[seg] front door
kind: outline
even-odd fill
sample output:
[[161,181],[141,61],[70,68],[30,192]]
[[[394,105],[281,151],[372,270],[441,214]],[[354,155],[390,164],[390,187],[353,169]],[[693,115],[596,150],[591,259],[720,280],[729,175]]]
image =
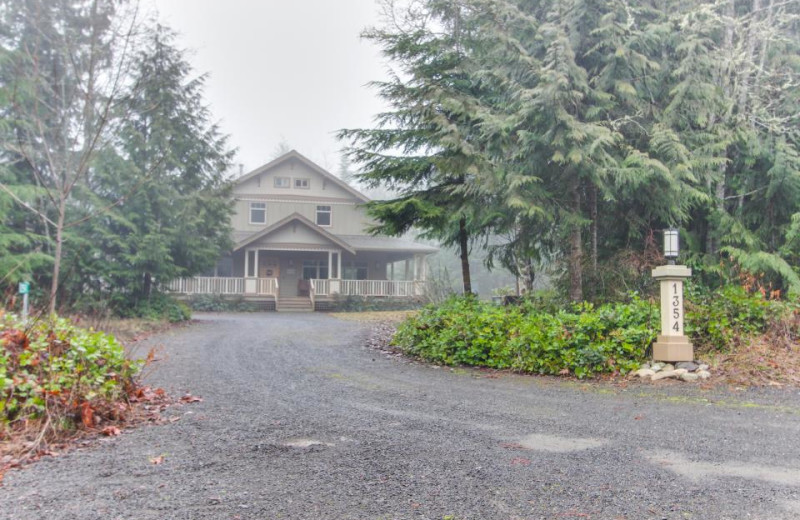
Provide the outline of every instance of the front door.
[[259,273],[259,278],[273,278],[280,279],[280,264],[277,257],[265,257],[261,262]]
[[281,297],[295,297],[298,295],[297,290],[297,281],[299,277],[298,272],[298,262],[294,259],[282,258],[279,270],[279,292]]

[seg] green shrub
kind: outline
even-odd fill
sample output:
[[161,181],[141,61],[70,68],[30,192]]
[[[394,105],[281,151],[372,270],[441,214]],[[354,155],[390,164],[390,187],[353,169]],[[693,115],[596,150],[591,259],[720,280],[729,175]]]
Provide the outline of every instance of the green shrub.
[[189,299],[188,304],[191,309],[200,312],[254,312],[262,310],[257,303],[245,301],[243,296],[229,297],[218,295],[194,295]]
[[125,397],[127,391],[134,387],[133,379],[141,367],[141,363],[126,360],[122,346],[112,335],[76,327],[63,318],[50,322],[40,321],[30,325],[21,323],[14,315],[0,316],[0,422],[6,427],[15,423],[45,417],[87,424],[87,408],[93,414],[118,413],[114,404]]
[[335,295],[331,301],[326,303],[325,310],[340,312],[362,312],[385,311],[394,311],[418,309],[422,306],[421,300],[417,298],[372,298],[350,295],[345,296]]
[[796,305],[788,302],[768,300],[760,293],[749,293],[739,285],[730,285],[714,291],[709,291],[696,286],[688,286],[686,297],[686,330],[696,347],[701,350],[729,350],[746,342],[754,335],[766,333],[771,325],[783,321],[795,311]]
[[168,295],[161,293],[153,293],[149,299],[143,299],[129,306],[118,306],[115,313],[120,317],[131,318],[141,318],[154,321],[165,320],[175,323],[191,319],[191,310],[187,304],[178,301]]
[[657,333],[658,317],[656,307],[635,297],[630,303],[608,304],[596,307],[590,304],[577,305],[554,312],[541,311],[536,302],[526,302],[519,306],[500,307],[468,297],[450,299],[438,306],[429,306],[400,325],[393,342],[408,353],[433,362],[449,365],[468,365],[517,370],[530,373],[549,374],[572,373],[581,378],[597,373],[618,371],[624,373],[637,368]]

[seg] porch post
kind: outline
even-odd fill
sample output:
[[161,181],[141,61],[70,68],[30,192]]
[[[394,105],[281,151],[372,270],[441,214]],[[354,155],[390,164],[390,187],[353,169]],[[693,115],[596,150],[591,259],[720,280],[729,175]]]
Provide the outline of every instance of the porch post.
[[257,279],[259,276],[259,254],[260,250],[256,248],[255,253],[255,265],[254,274]]
[[404,280],[409,281],[409,259],[405,259],[404,264]]
[[391,262],[390,265],[390,277],[393,282],[395,279],[395,262]]
[[332,257],[333,253],[330,249],[328,252],[328,279],[329,279],[333,278],[332,274],[334,273],[332,271],[333,267],[333,261]]
[[337,277],[338,279],[342,279],[342,252],[340,249],[337,254]]
[[244,269],[244,278],[247,278],[249,273],[249,249],[245,249],[244,254],[245,258]]
[[423,282],[427,280],[428,273],[427,256],[428,255],[420,255],[421,261],[421,279]]

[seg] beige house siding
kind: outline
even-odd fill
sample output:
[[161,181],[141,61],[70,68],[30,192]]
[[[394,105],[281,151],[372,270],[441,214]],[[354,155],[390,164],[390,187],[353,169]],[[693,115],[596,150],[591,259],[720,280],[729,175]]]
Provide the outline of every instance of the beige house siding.
[[265,247],[274,244],[284,244],[309,245],[339,248],[316,232],[301,224],[294,223],[281,228],[247,247],[255,247],[260,246]]
[[[331,198],[341,198],[347,200],[354,200],[353,195],[331,180],[324,177],[296,159],[291,159],[283,163],[276,165],[268,171],[254,176],[236,185],[233,190],[235,196],[246,194],[266,194],[282,196],[290,195],[311,196]],[[275,177],[290,178],[290,188],[275,188]],[[308,188],[295,188],[295,179],[308,179]]]
[[[295,213],[299,213],[311,221],[316,223],[316,209],[318,205],[331,206],[332,211],[331,220],[332,225],[323,228],[333,234],[360,235],[366,234],[365,230],[371,223],[364,213],[364,209],[353,203],[336,203],[323,201],[315,202],[307,202],[289,201],[281,202],[256,199],[241,195],[234,208],[235,213],[232,219],[232,225],[235,231],[243,231],[256,232],[279,221],[288,215]],[[262,202],[266,204],[266,214],[267,222],[263,224],[249,224],[250,202]]]

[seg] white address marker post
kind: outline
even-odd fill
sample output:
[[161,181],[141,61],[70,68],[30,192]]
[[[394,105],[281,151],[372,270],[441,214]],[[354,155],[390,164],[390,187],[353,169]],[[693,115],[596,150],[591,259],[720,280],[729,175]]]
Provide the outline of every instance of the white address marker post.
[[660,282],[661,304],[661,333],[654,344],[653,349],[653,360],[674,362],[694,360],[693,345],[685,334],[684,327],[684,312],[683,289],[684,280],[692,276],[691,269],[685,266],[675,265],[660,266],[653,270],[652,276]]
[[23,295],[23,302],[22,317],[23,321],[27,320],[28,314],[28,303],[30,287],[30,282],[19,282],[18,293]]

